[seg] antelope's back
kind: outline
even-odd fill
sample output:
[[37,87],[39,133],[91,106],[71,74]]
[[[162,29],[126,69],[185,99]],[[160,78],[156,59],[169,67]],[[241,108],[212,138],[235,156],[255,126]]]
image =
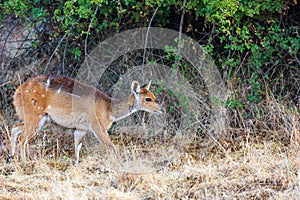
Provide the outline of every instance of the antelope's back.
[[95,99],[99,99],[103,102],[110,102],[109,98],[107,95],[92,87],[79,82],[71,78],[64,76],[41,75],[32,78],[28,80],[24,83],[19,86],[16,91],[14,95],[14,104],[16,111],[19,116],[21,120],[32,118],[32,120],[42,117],[45,113],[49,112],[56,113],[60,115],[68,115],[68,113],[72,112],[72,104],[76,103],[81,104],[77,106],[78,112],[86,112],[86,108],[94,103]]
[[29,120],[28,118],[32,118],[34,120],[37,116],[41,116],[45,114],[45,111],[50,103],[49,101],[54,94],[57,93],[57,99],[59,102],[60,96],[63,98],[59,93],[63,91],[66,93],[72,93],[74,84],[74,79],[62,76],[41,75],[30,79],[25,82],[18,87],[14,95],[14,104],[17,113],[21,120],[25,120],[25,116]]

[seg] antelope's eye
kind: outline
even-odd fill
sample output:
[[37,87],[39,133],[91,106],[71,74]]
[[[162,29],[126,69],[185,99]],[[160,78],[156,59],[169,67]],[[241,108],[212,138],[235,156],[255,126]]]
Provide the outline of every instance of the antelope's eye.
[[151,102],[153,100],[150,98],[146,98],[144,99],[148,102]]

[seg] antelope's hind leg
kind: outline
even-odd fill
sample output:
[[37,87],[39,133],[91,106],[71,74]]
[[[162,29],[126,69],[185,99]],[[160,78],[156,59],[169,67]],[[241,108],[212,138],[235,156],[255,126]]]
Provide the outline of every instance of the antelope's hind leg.
[[6,162],[9,163],[11,162],[12,158],[13,158],[15,153],[17,140],[19,135],[23,130],[23,124],[17,124],[19,125],[16,125],[12,128],[11,133],[12,138],[11,145],[11,152],[9,156],[7,158]]
[[24,125],[15,127],[12,130],[12,149],[11,154],[7,159],[8,164],[14,156],[16,148],[16,143],[18,138],[18,141],[20,149],[20,156],[22,161],[26,163],[26,146],[29,140],[38,132],[42,129],[44,125],[49,119],[48,115],[46,114],[41,118],[36,120],[31,118],[30,120],[26,120],[24,121]]
[[75,159],[74,166],[77,166],[79,162],[80,152],[82,145],[82,139],[83,141],[85,134],[86,136],[86,131],[79,130],[75,130],[74,132],[74,136],[75,150]]

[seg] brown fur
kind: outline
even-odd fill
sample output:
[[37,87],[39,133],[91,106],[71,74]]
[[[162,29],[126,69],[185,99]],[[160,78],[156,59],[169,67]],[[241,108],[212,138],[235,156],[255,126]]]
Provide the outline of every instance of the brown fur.
[[[161,113],[161,106],[156,102],[154,94],[148,90],[151,85],[147,85],[142,89],[136,81],[132,83],[132,87],[133,94],[121,100],[113,99],[95,88],[82,83],[69,77],[61,76],[41,75],[28,80],[17,88],[14,97],[14,104],[17,114],[24,123],[22,127],[13,129],[12,154],[10,158],[14,156],[16,139],[19,138],[20,147],[22,160],[26,160],[25,146],[28,141],[41,129],[45,122],[50,121],[67,128],[71,128],[77,130],[74,132],[75,140],[76,165],[78,162],[81,142],[87,130],[93,132],[98,139],[114,150],[114,147],[107,133],[107,131],[113,122],[123,118],[138,110],[143,110],[156,113]],[[146,98],[150,98],[152,102],[146,101]]]

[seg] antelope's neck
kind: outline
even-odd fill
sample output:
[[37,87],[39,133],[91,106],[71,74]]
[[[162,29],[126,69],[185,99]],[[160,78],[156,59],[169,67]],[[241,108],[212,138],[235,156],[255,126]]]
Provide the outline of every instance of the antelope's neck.
[[135,99],[133,95],[134,94],[129,95],[129,96],[122,99],[111,99],[111,111],[110,119],[114,122],[124,118],[137,111]]

